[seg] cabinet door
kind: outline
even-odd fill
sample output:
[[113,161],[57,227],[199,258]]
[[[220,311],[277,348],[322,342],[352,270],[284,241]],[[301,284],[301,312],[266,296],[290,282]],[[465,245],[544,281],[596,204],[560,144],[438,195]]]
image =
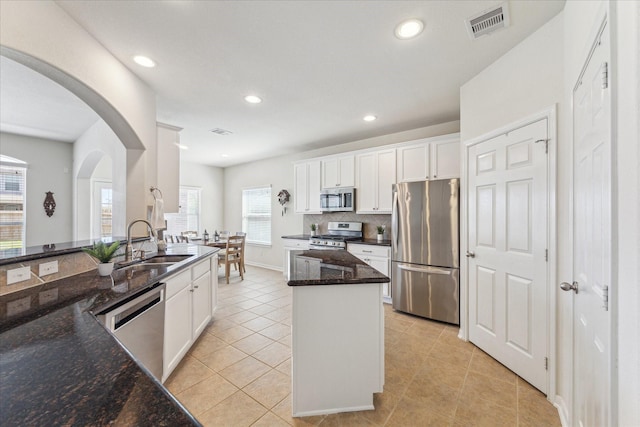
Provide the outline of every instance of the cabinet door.
[[163,381],[169,376],[182,359],[192,344],[192,296],[191,287],[187,286],[174,295],[166,301],[165,312],[163,364]]
[[216,254],[211,257],[211,266],[210,270],[211,278],[211,315],[213,316],[217,308],[218,302],[218,277],[217,273],[218,269],[218,255]]
[[460,177],[460,145],[458,141],[453,141],[451,142],[436,142],[431,144],[432,148],[432,158],[431,179],[439,179],[456,178]]
[[193,282],[192,290],[193,296],[193,339],[194,342],[208,324],[211,318],[211,272],[209,271]]
[[401,147],[397,149],[398,163],[398,182],[402,182],[423,181],[429,178],[429,153],[430,147],[429,143],[422,143],[417,145],[405,147]]
[[[390,269],[389,264],[390,260],[387,258],[369,257],[366,262],[372,267],[381,273],[390,278]],[[391,290],[390,283],[383,283],[383,297],[389,299],[391,296]]]
[[377,159],[377,206],[374,213],[391,213],[392,209],[392,187],[396,182],[396,164],[395,149],[378,152]]
[[321,179],[321,164],[319,160],[317,161],[308,162],[308,211],[305,213],[321,213],[320,201]]
[[294,165],[294,205],[296,213],[306,213],[309,207],[308,202],[308,168],[306,163]]
[[324,189],[338,187],[340,186],[338,159],[333,157],[332,159],[322,160],[322,188]]
[[283,251],[284,255],[283,260],[283,275],[286,279],[290,270],[290,250],[309,250],[309,240],[287,239],[283,239]]
[[338,164],[339,178],[338,182],[340,187],[355,187],[355,170],[354,155],[349,156],[345,156],[338,159]]
[[356,213],[374,213],[377,206],[376,193],[377,189],[376,186],[377,170],[376,153],[366,153],[357,155],[356,160],[357,190],[356,191]]

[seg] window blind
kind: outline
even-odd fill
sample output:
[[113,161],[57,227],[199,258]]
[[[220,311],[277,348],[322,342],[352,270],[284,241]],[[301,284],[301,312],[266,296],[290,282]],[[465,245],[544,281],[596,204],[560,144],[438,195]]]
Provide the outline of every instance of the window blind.
[[265,187],[246,189],[242,190],[242,231],[246,233],[246,242],[253,243],[271,245],[271,187]]
[[25,247],[25,221],[26,215],[25,211],[26,181],[26,168],[12,166],[0,165],[0,251],[5,256],[17,256],[22,254]]

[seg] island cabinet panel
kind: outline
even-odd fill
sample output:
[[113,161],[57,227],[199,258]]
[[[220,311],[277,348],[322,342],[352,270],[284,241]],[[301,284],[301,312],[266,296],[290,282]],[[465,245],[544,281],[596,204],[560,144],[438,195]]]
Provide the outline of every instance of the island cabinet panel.
[[374,409],[372,394],[382,392],[384,383],[384,316],[382,300],[382,283],[366,283],[364,284],[303,286],[293,286],[292,349],[292,415],[296,417]]
[[163,368],[162,383],[166,380],[180,362],[196,340],[210,322],[217,303],[217,254],[214,255],[194,265],[188,269],[165,279],[167,294],[165,313],[163,360]]

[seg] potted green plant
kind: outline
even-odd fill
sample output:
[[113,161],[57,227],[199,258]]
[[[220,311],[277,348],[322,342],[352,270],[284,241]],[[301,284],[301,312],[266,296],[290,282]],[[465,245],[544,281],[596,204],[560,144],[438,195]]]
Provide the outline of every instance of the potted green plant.
[[383,239],[385,228],[383,225],[379,225],[375,228],[377,228],[377,241],[382,241]]
[[310,226],[311,232],[311,236],[315,236],[316,235],[317,225],[314,223],[313,222]]
[[100,276],[109,276],[113,270],[114,264],[112,260],[120,246],[120,242],[116,241],[109,245],[108,245],[101,241],[94,243],[93,247],[89,248],[83,248],[82,250],[100,262],[98,265],[98,271]]

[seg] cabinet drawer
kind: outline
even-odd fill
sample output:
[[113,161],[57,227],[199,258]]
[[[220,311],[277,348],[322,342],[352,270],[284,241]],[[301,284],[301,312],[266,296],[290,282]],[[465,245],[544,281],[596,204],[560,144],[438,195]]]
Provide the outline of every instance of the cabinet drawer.
[[308,250],[309,248],[309,240],[286,239],[283,239],[283,244],[284,248],[291,249]]
[[385,246],[366,245],[358,244],[354,244],[348,243],[348,251],[353,254],[357,256],[371,256],[390,257],[390,248]]
[[166,285],[166,299],[168,299],[179,292],[186,287],[190,285],[191,281],[191,269],[187,269],[170,277],[165,281]]
[[207,259],[205,260],[200,262],[196,264],[192,267],[192,279],[194,280],[198,278],[207,272],[210,271],[211,267],[210,261],[211,260]]

